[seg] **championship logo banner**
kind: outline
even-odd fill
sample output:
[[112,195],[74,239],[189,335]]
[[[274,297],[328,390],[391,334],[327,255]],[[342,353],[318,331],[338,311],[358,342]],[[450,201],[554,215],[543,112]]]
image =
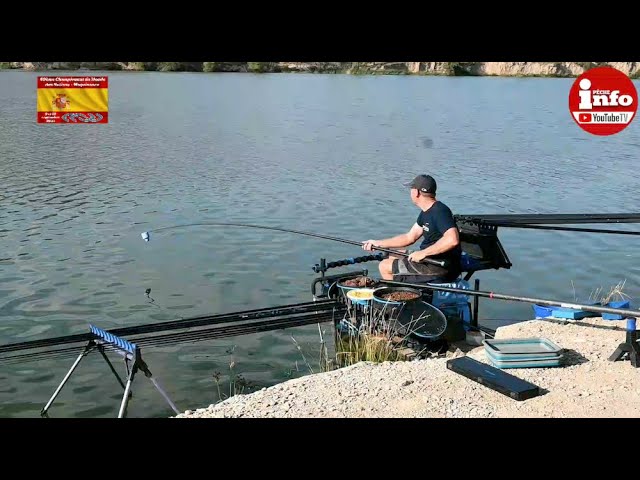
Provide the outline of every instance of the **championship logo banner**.
[[37,81],[37,123],[46,123],[91,124],[99,123],[103,124],[108,123],[108,77],[95,77],[91,76],[83,77],[52,77],[40,76]]

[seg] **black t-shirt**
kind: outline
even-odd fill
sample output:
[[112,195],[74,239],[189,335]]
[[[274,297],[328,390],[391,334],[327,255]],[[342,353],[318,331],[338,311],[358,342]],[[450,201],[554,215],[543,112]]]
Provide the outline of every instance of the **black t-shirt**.
[[[457,227],[452,213],[448,206],[437,200],[427,211],[423,211],[418,215],[417,224],[423,228],[423,240],[420,246],[421,250],[437,242],[447,230],[453,227]],[[446,252],[436,255],[430,255],[429,258],[440,260],[449,260],[449,265],[447,269],[450,271],[459,271],[461,258],[461,248],[458,244],[456,247]]]

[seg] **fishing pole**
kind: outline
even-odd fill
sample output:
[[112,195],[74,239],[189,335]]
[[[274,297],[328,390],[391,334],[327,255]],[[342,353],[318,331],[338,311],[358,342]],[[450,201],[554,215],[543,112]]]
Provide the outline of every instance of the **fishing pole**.
[[[271,230],[308,236],[318,238],[354,245],[362,247],[365,242],[359,242],[336,237],[295,230],[273,227],[248,224],[232,223],[208,222],[179,225],[164,227],[150,231],[143,232],[141,236],[145,242],[149,242],[151,238],[151,233],[172,229],[194,226],[219,226],[244,227]],[[409,257],[407,253],[375,246],[371,249],[394,255]],[[446,268],[448,262],[426,258],[419,263],[428,263]]]
[[[119,336],[126,336],[165,331],[183,329],[249,320],[278,317],[315,312],[331,311],[335,307],[335,303],[332,299],[318,302],[305,302],[276,307],[269,307],[230,313],[200,316],[141,325],[115,328],[107,332]],[[88,341],[95,337],[92,333],[76,334],[39,340],[34,340],[4,345],[0,345],[0,354],[22,350],[49,347]]]
[[640,223],[640,213],[613,213],[609,214],[497,214],[455,215],[454,218],[461,220],[469,221],[473,223],[484,222],[490,223],[497,222],[503,222],[523,224],[591,224],[614,223]]
[[533,229],[545,230],[566,231],[593,233],[617,234],[624,235],[640,235],[640,231],[627,231],[604,229],[573,227],[564,227],[540,225],[525,224],[506,222],[495,222],[491,221],[489,222],[485,222],[491,225],[502,227],[516,228]]
[[[131,338],[130,341],[140,347],[153,347],[172,346],[177,344],[192,343],[209,340],[263,332],[304,326],[316,323],[324,323],[334,320],[334,312],[312,312],[292,318],[281,318],[274,320],[266,320],[255,322],[247,322],[235,325],[221,326],[194,331],[188,331],[136,338]],[[0,364],[20,363],[26,361],[35,361],[54,358],[58,359],[76,357],[80,346],[78,346],[12,355],[0,357]],[[110,353],[118,350],[108,345],[104,345],[105,352]]]
[[484,297],[495,299],[511,301],[516,301],[541,305],[553,306],[557,306],[570,309],[587,311],[597,313],[609,313],[621,315],[625,317],[636,317],[640,318],[640,311],[635,310],[604,307],[600,307],[593,305],[585,305],[545,299],[533,298],[502,294],[498,293],[476,290],[447,287],[430,283],[418,284],[384,280],[380,283],[418,288],[428,288],[434,290],[456,293],[473,296]]

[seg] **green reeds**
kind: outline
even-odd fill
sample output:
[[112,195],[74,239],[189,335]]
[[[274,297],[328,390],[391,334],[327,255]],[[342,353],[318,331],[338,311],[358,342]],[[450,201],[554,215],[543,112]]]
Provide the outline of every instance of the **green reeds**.
[[[334,325],[339,324],[346,328],[347,332],[337,332],[335,339],[335,356],[331,358],[322,326],[317,324],[320,343],[317,371],[313,368],[300,343],[291,335],[292,340],[301,357],[302,363],[309,373],[325,372],[362,362],[380,363],[390,361],[408,361],[424,353],[407,348],[407,341],[419,321],[427,319],[430,314],[426,313],[417,318],[412,318],[408,324],[401,324],[398,319],[402,310],[395,307],[372,308],[370,304],[366,309],[351,303],[347,311],[339,323],[334,321]],[[243,394],[250,385],[241,375],[236,375],[234,369],[236,365],[233,359],[229,365],[229,391],[227,396],[222,390],[220,379],[222,374],[216,371],[213,375],[218,395],[218,403],[234,395]],[[301,372],[297,360],[294,371]]]
[[424,316],[413,319],[406,325],[399,323],[400,308],[392,307],[387,311],[388,304],[380,309],[369,306],[365,309],[359,306],[353,305],[348,310],[342,323],[349,330],[345,333],[340,333],[336,339],[336,360],[337,366],[342,367],[361,362],[370,362],[379,363],[389,361],[407,361],[420,354],[406,347],[407,340],[412,333],[417,322],[424,319]]
[[245,390],[254,386],[241,375],[235,373],[234,368],[236,366],[235,361],[232,360],[229,365],[230,372],[229,379],[229,392],[228,396],[222,393],[220,384],[221,372],[217,371],[212,374],[213,379],[217,387],[218,399],[217,403],[221,402],[226,399],[236,395],[243,394]]

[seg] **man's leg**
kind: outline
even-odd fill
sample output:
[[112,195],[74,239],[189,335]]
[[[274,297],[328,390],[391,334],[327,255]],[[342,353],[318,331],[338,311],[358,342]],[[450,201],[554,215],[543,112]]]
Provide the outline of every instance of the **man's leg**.
[[443,282],[448,273],[445,269],[431,264],[419,263],[410,262],[407,258],[401,258],[399,259],[390,259],[390,264],[380,267],[385,269],[384,280],[402,279],[401,281],[412,283],[437,282]]
[[393,280],[393,263],[399,259],[390,257],[381,261],[379,265],[379,269],[382,279],[387,280]]
[[[393,267],[394,261],[400,260],[405,257],[397,255],[389,254],[389,257],[381,261],[379,265],[379,269],[382,279],[387,280],[393,280]],[[408,250],[404,249],[394,249],[401,252],[408,252]]]

